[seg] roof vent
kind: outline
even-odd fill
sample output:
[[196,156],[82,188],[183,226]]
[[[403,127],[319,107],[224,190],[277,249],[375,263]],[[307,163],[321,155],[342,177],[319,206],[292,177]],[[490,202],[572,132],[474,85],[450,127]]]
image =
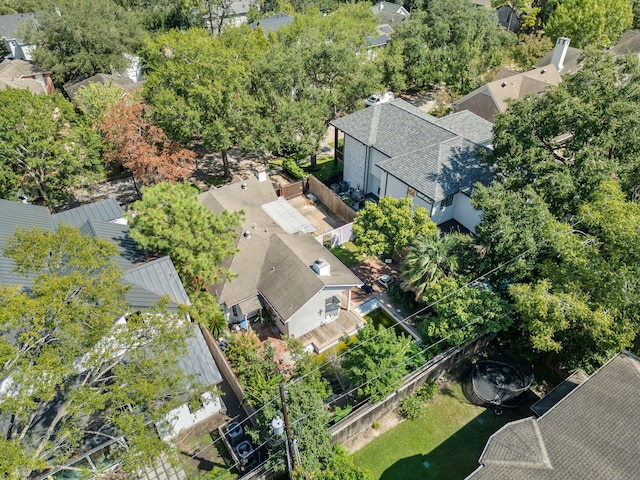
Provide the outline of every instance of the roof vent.
[[251,238],[251,232],[248,230],[246,230],[243,235],[246,238]]
[[241,186],[241,187],[243,190],[247,189],[247,185],[246,183],[242,183]]
[[509,84],[506,82],[502,82],[501,86],[503,87],[503,88],[507,86]]
[[546,69],[543,69],[539,72],[544,75],[546,73]]
[[319,258],[313,262],[312,268],[318,275],[323,276],[329,276],[330,274],[330,265],[326,260],[322,258]]
[[259,182],[265,182],[267,179],[267,175],[266,168],[263,166],[257,166],[255,170],[255,174]]

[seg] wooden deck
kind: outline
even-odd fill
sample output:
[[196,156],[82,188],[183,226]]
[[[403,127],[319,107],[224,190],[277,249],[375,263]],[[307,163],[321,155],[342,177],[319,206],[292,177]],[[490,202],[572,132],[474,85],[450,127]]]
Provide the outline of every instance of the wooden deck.
[[341,308],[337,319],[325,325],[319,327],[305,334],[298,338],[306,348],[308,346],[313,346],[314,351],[321,352],[336,344],[344,337],[353,334],[364,325],[365,321],[360,315],[352,311]]

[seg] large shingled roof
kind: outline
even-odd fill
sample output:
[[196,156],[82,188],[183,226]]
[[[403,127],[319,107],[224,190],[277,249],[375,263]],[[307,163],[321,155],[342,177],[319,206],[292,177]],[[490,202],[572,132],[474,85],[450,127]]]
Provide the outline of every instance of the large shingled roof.
[[480,459],[481,467],[468,476],[467,480],[581,480],[593,478],[604,479],[636,479],[640,478],[640,377],[640,359],[629,353],[621,353],[616,356],[584,382],[576,387],[554,406],[549,409],[539,418],[529,418],[507,424],[489,439]]
[[362,143],[382,153],[389,158],[376,164],[382,169],[411,187],[435,201],[440,201],[448,195],[460,191],[469,192],[475,182],[485,183],[491,179],[490,169],[476,158],[477,150],[490,144],[493,124],[470,112],[461,112],[441,118],[433,117],[399,98],[387,103],[377,104],[331,122],[333,126]]

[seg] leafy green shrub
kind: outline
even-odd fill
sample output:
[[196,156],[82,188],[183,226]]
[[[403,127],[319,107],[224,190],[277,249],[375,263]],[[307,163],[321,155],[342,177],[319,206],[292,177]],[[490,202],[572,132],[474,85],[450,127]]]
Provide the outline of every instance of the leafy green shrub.
[[347,405],[343,408],[342,408],[338,406],[335,407],[333,414],[332,421],[337,422],[344,418],[350,414],[353,408],[352,405]]
[[435,383],[431,382],[425,382],[419,389],[416,393],[423,401],[433,398],[438,391],[438,387]]
[[404,398],[399,409],[398,410],[399,414],[408,419],[415,419],[420,417],[423,413],[423,406],[424,400],[420,396],[416,395],[411,395]]
[[296,161],[290,158],[284,158],[283,161],[283,169],[284,173],[288,175],[292,178],[297,180],[302,178],[306,175],[304,171],[296,162]]
[[372,424],[372,428],[375,429],[379,428],[380,427],[380,423],[376,421],[375,420]]

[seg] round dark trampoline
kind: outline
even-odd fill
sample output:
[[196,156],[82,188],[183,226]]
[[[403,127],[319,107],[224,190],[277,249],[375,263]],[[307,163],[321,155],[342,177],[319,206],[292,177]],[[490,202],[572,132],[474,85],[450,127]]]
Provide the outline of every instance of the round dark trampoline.
[[520,402],[520,396],[529,389],[533,381],[533,376],[524,374],[519,370],[513,366],[502,362],[490,360],[483,360],[476,363],[472,369],[470,381],[472,389],[473,397],[474,402],[483,405],[489,405],[499,407],[516,407]]

